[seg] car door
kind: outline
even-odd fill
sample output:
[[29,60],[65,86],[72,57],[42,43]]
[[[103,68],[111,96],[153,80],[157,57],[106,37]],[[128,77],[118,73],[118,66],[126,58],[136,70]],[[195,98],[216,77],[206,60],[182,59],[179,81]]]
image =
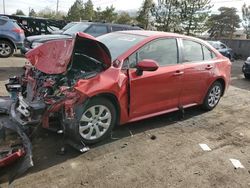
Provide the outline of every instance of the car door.
[[[180,88],[182,76],[182,65],[178,64],[178,49],[177,40],[174,38],[165,38],[152,41],[147,44],[135,53],[129,57],[129,61],[130,67],[129,71],[130,85],[130,117],[135,118],[141,116],[147,115],[164,111],[170,111],[177,110],[179,105]],[[144,59],[150,59],[154,60],[159,63],[159,67],[157,71],[151,72],[144,71],[142,75],[137,75],[136,70],[136,64]]]
[[[212,72],[214,68],[214,63],[211,59],[212,59],[212,53],[209,49],[198,42],[186,39],[182,39],[182,46],[183,46],[182,50],[183,64],[184,68],[183,81],[181,94],[181,98],[180,100],[181,106],[186,107],[190,106],[195,105],[201,102],[203,95],[204,97],[204,92],[206,92]],[[209,58],[208,56],[210,56],[210,59]]]

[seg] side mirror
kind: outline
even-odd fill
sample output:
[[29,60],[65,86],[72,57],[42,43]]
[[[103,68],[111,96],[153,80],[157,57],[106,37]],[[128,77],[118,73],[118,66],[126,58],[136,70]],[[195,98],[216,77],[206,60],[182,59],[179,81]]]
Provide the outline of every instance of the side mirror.
[[137,64],[137,67],[136,65],[137,70],[136,72],[138,76],[141,76],[144,70],[145,71],[156,71],[159,67],[158,63],[155,61],[151,59],[145,59],[141,61]]

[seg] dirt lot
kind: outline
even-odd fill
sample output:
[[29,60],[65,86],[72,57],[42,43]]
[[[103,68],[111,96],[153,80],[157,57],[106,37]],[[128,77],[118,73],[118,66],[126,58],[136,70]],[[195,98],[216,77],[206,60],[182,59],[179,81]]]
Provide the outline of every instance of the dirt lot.
[[[233,62],[232,81],[231,86],[220,102],[217,108],[210,112],[204,112],[197,108],[187,109],[183,120],[178,120],[178,113],[173,113],[157,117],[116,128],[111,137],[104,143],[92,147],[90,151],[84,154],[80,154],[76,151],[70,148],[64,156],[58,155],[57,152],[61,143],[61,137],[53,133],[43,130],[40,135],[33,142],[34,161],[35,166],[31,169],[23,176],[15,181],[14,187],[110,187],[219,187],[250,187],[250,85],[250,81],[245,80],[241,72],[242,61]],[[14,75],[22,69],[20,68],[24,63],[24,58],[12,57],[14,58],[0,59],[0,82],[1,86],[10,75]],[[244,169],[235,169],[229,159],[239,159],[244,166]],[[206,143],[213,151],[205,152],[200,148],[199,143]],[[0,187],[7,187],[7,183],[2,178]],[[5,94],[4,88],[0,87],[0,95]],[[156,139],[152,140],[150,135],[155,135]]]

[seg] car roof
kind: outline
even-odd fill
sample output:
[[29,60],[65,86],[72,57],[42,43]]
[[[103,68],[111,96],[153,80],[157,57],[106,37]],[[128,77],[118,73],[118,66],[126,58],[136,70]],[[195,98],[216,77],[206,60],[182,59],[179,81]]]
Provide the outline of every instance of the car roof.
[[126,31],[117,31],[120,33],[124,33],[128,34],[139,35],[147,37],[156,37],[154,38],[161,37],[169,37],[184,38],[198,41],[203,42],[205,41],[198,38],[193,37],[180,34],[167,32],[157,31],[140,30],[128,30]]
[[100,25],[107,25],[121,27],[137,28],[141,28],[140,27],[132,25],[124,24],[116,24],[112,23],[100,22],[83,21],[84,22],[76,22],[79,24],[86,24],[93,25],[91,24]]
[[4,16],[0,16],[0,19],[8,22],[8,21],[12,22],[16,22],[16,20],[12,19],[8,18],[10,17]]

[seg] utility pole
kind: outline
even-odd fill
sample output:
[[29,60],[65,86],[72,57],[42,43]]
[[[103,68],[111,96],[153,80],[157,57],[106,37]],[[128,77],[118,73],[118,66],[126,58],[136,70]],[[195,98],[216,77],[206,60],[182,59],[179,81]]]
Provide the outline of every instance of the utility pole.
[[57,0],[57,3],[56,14],[58,14],[59,0]]
[[3,12],[5,15],[5,0],[3,0]]

